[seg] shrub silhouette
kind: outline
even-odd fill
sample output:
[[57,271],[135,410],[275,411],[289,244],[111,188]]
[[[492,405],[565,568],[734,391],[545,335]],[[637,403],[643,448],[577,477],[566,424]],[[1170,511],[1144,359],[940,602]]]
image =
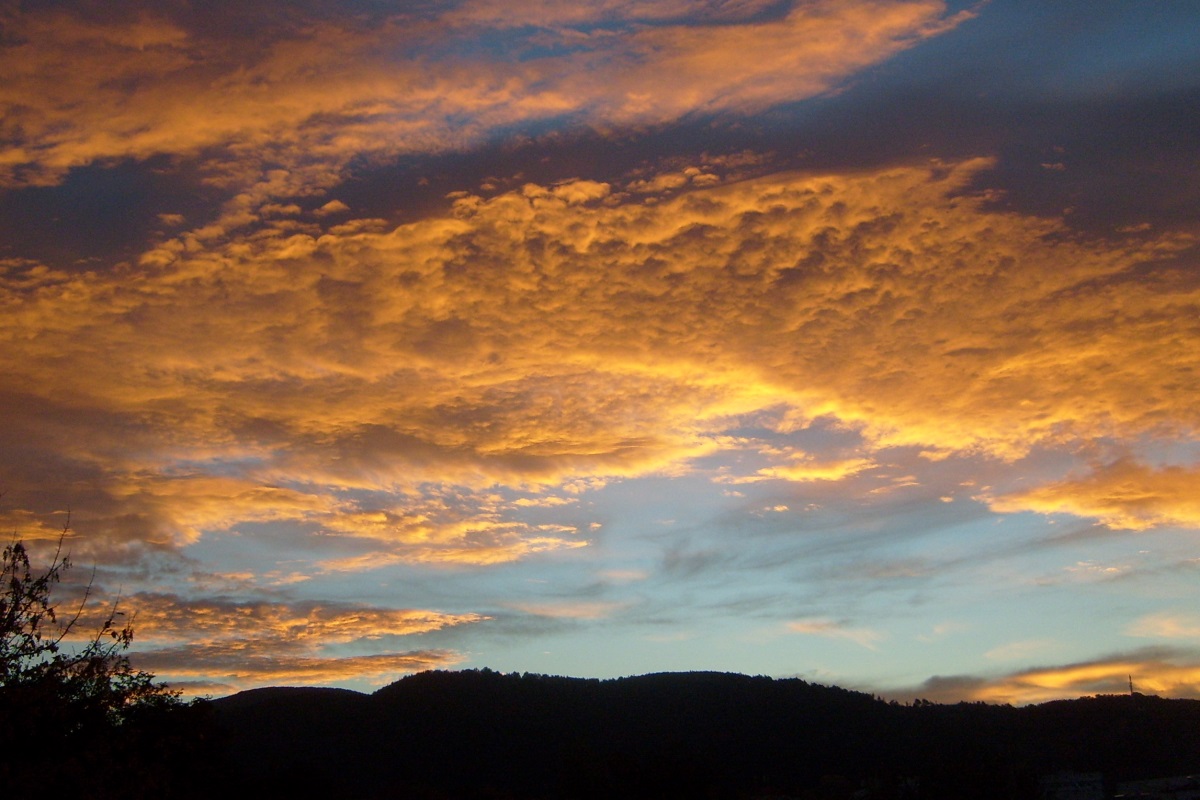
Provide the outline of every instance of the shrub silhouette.
[[35,572],[26,545],[15,538],[3,551],[0,567],[0,784],[11,797],[56,796],[104,797],[181,796],[190,793],[189,774],[198,774],[199,755],[208,738],[204,719],[208,710],[199,704],[185,704],[176,691],[155,682],[152,674],[132,668],[126,653],[133,639],[132,623],[117,624],[122,614],[114,602],[91,635],[81,639],[76,635],[88,606],[91,584],[73,613],[62,614],[51,594],[72,562],[63,550],[69,528],[64,527],[49,566]]

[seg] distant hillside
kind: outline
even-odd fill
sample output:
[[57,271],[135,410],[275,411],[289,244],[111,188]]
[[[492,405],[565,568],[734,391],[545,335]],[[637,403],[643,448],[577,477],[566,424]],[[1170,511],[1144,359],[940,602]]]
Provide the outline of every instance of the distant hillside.
[[227,782],[236,795],[276,797],[519,798],[757,798],[1035,798],[1038,778],[1058,771],[1101,772],[1111,781],[1200,772],[1200,702],[1137,696],[1106,696],[1020,708],[976,704],[903,706],[857,692],[798,681],[713,673],[658,674],[604,681],[481,671],[423,673],[402,679],[370,695],[330,689],[262,689],[212,702],[228,746]]

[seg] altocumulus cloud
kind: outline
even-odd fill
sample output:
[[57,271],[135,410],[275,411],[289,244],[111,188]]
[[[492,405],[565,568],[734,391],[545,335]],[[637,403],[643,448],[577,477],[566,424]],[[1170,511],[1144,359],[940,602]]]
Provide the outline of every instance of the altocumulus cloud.
[[[536,538],[539,550],[583,542],[572,530],[526,526],[512,501],[489,490],[497,484],[547,489],[587,475],[634,476],[672,468],[729,445],[720,435],[741,416],[784,405],[804,420],[829,414],[861,430],[867,449],[904,445],[1015,460],[1037,445],[1082,449],[1095,438],[1168,437],[1197,427],[1193,373],[1196,289],[1171,275],[1130,286],[1122,278],[1187,245],[1180,237],[1135,238],[1099,245],[1058,237],[1054,221],[986,210],[962,189],[986,160],[901,168],[852,176],[787,174],[694,189],[650,205],[629,200],[620,186],[583,182],[456,199],[451,212],[387,231],[311,234],[271,230],[213,246],[166,241],[171,256],[124,269],[67,276],[5,294],[0,360],[12,379],[4,405],[41,448],[96,487],[88,502],[114,535],[181,544],[246,521],[307,521],[339,534],[385,542],[416,560],[469,561],[473,541],[488,550]],[[1071,508],[1126,526],[1134,513],[1147,524],[1181,518],[1189,470],[1167,472],[1181,485],[1159,500],[1118,492],[1096,513],[1098,482],[1137,479],[1151,468],[1135,463],[1100,469],[1093,478],[991,499],[1003,510]],[[821,471],[781,452],[779,464],[753,476],[803,480],[853,474],[871,463],[863,458]],[[428,485],[459,486],[455,510],[428,493]],[[10,461],[9,485],[32,485],[40,477]]]

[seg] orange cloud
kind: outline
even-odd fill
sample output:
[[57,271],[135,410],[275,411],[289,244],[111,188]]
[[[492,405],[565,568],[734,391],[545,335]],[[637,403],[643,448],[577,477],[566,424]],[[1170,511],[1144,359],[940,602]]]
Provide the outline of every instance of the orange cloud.
[[1060,666],[1035,668],[996,678],[952,677],[932,679],[914,692],[919,696],[941,702],[976,701],[1024,705],[1096,694],[1126,694],[1131,676],[1138,692],[1169,697],[1200,698],[1200,662],[1193,657],[1161,651],[1148,650],[1121,656]]
[[[584,181],[456,200],[451,212],[381,232],[367,228],[314,236],[289,231],[201,241],[190,233],[163,245],[164,255],[138,267],[65,276],[35,289],[0,291],[0,362],[14,391],[0,397],[9,424],[88,481],[99,520],[148,519],[132,536],[176,545],[244,521],[299,520],[388,544],[398,558],[493,563],[578,543],[569,530],[527,525],[517,504],[486,500],[493,486],[568,491],[581,479],[673,474],[736,443],[724,433],[738,419],[782,407],[781,431],[826,414],[862,432],[864,455],[836,465],[799,463],[774,468],[779,476],[849,475],[872,464],[869,450],[901,445],[1015,461],[1035,446],[1084,450],[1100,436],[1131,443],[1168,439],[1200,428],[1194,365],[1200,334],[1190,310],[1200,295],[1175,272],[1133,284],[1124,278],[1191,244],[1186,238],[1073,239],[1053,220],[992,211],[964,190],[986,160],[841,175],[780,174],[696,188],[648,205]],[[1057,508],[1130,526],[1196,520],[1187,496],[1196,471],[1122,465],[1078,482],[994,499],[995,508]],[[453,486],[476,512],[422,521],[421,486]],[[3,465],[7,487],[46,484],[17,461]],[[355,492],[383,492],[403,498],[382,508]]]
[[[921,40],[950,29],[972,15],[964,13],[947,19],[944,2],[863,2],[859,0],[824,0],[814,3],[797,4],[783,19],[714,25],[655,25],[638,28],[615,43],[621,70],[572,70],[563,82],[563,94],[586,97],[601,109],[600,118],[606,122],[661,122],[698,111],[732,110],[742,112],[759,110],[779,102],[813,96],[833,88],[846,77]],[[570,59],[581,66],[592,61],[590,53]],[[741,57],[751,50],[759,55],[754,60]]]
[[[449,614],[430,610],[392,609],[310,601],[289,603],[261,601],[238,602],[216,599],[188,600],[172,595],[141,593],[120,601],[120,606],[133,621],[137,636],[132,658],[139,668],[150,669],[167,681],[197,677],[220,682],[230,690],[281,682],[315,684],[352,680],[383,683],[409,672],[452,666],[462,661],[461,655],[445,650],[345,654],[345,648],[379,650],[384,637],[409,636],[488,620],[479,614]],[[81,620],[81,629],[93,630],[98,619]]]
[[358,572],[403,563],[420,563],[438,565],[484,566],[513,562],[536,554],[587,547],[587,541],[541,536],[512,536],[504,537],[487,536],[468,538],[450,545],[437,547],[420,545],[373,551],[355,556],[324,560],[318,564],[321,569],[330,572]]
[[1028,491],[994,498],[988,504],[995,510],[1004,512],[1031,511],[1047,514],[1062,513],[1095,518],[1112,529],[1143,530],[1162,525],[1175,525],[1195,528],[1200,527],[1200,468],[1172,466],[1157,469],[1130,459],[1123,459],[1095,469],[1091,474],[1038,487]]
[[355,538],[388,548],[354,556],[321,561],[320,568],[332,572],[355,571],[398,563],[485,565],[514,561],[537,553],[586,547],[589,543],[575,527],[545,523],[537,525],[510,518],[527,506],[519,501],[509,502],[495,494],[486,492],[448,491],[405,495],[391,508],[358,507],[316,518],[326,532]]
[[162,594],[138,594],[121,602],[127,613],[135,615],[139,643],[149,642],[160,644],[176,641],[209,642],[228,640],[243,642],[309,643],[315,646],[378,639],[383,636],[401,636],[428,632],[451,626],[480,622],[488,618],[475,614],[448,614],[425,610],[401,610],[319,603],[235,602],[210,599],[188,600]]
[[[61,8],[9,14],[6,43],[0,50],[0,111],[12,136],[0,154],[0,186],[59,182],[68,169],[100,161],[167,154],[193,156],[204,150],[221,158],[206,165],[210,180],[240,189],[214,233],[246,223],[254,208],[274,196],[311,194],[334,183],[352,156],[388,157],[403,153],[439,151],[477,141],[494,128],[566,115],[597,126],[665,123],[696,111],[749,110],[824,93],[856,72],[955,26],[969,14],[949,15],[939,0],[822,0],[799,5],[782,19],[755,21],[753,7],[730,12],[716,7],[687,23],[668,8],[589,3],[568,10],[557,4],[497,10],[492,3],[467,3],[437,15],[397,14],[365,21],[293,18],[286,27],[266,25],[258,36],[220,35],[190,29],[157,11],[115,13],[100,22]],[[488,57],[474,44],[490,28],[512,38],[509,57]],[[529,13],[533,35],[512,28],[522,13]],[[600,20],[607,23],[604,31],[588,29]]]
[[178,682],[184,684],[193,678],[203,680],[198,687],[184,686],[193,694],[205,691],[206,686],[214,686],[219,694],[272,685],[321,685],[362,681],[376,685],[386,684],[406,674],[437,669],[449,669],[463,662],[463,657],[457,653],[439,650],[426,650],[353,656],[330,656],[296,655],[271,649],[257,650],[225,644],[218,646],[190,646],[136,653],[130,658],[136,668],[150,671],[166,683]]

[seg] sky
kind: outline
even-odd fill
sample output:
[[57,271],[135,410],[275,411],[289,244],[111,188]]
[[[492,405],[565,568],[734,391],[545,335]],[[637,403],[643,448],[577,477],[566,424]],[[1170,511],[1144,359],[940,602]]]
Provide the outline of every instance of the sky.
[[478,668],[598,678],[704,669],[806,679],[899,698],[1022,704],[1127,690],[1200,698],[1200,8],[1194,2],[857,0],[432,0],[0,2],[0,9],[0,521],[43,556],[66,525],[73,564],[63,597],[93,581],[93,609],[115,601],[134,623],[133,664],[191,693],[216,696],[267,685],[332,685],[367,691],[418,670]]

